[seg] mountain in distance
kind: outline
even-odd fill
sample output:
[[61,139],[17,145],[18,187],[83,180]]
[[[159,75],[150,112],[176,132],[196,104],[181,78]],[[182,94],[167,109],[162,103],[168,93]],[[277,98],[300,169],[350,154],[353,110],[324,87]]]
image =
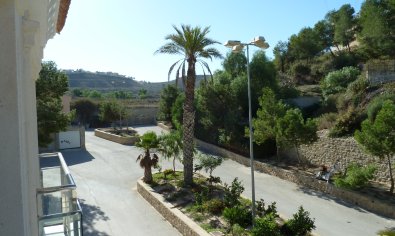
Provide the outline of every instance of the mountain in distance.
[[[154,96],[158,96],[163,88],[169,84],[175,84],[175,80],[163,82],[156,82],[136,81],[134,77],[129,77],[112,72],[91,72],[80,69],[78,70],[62,70],[68,76],[69,86],[70,90],[77,89],[85,89],[96,90],[101,92],[116,91],[129,91],[136,94],[140,89],[146,89],[149,95]],[[196,80],[196,86],[198,87],[201,81],[205,79],[203,75],[197,75]],[[180,78],[178,81],[178,86],[181,90],[183,86]],[[208,80],[210,76],[206,76]]]

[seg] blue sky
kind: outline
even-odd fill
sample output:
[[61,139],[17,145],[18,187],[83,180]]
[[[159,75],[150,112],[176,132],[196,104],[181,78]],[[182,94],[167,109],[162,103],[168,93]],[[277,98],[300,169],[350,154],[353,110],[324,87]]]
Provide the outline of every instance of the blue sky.
[[[230,39],[236,39],[247,43],[255,36],[264,36],[271,46],[266,53],[271,58],[273,48],[279,40],[286,40],[293,34],[297,33],[303,27],[312,26],[319,20],[323,19],[328,11],[335,9],[346,3],[351,4],[358,13],[363,0],[348,1],[332,0],[250,0],[242,1],[208,0],[193,1],[189,0],[170,0],[166,1],[140,0],[72,0],[65,27],[61,33],[48,42],[44,52],[44,60],[54,60],[60,69],[82,69],[90,71],[110,71],[134,77],[138,80],[155,82],[166,81],[169,67],[179,57],[164,55],[154,55],[155,51],[166,42],[163,37],[174,32],[172,25],[189,24],[193,26],[211,26],[209,37],[222,43]],[[212,70],[221,69],[221,60],[214,60],[208,63]],[[229,50],[220,44],[215,46],[219,50],[225,55]]]

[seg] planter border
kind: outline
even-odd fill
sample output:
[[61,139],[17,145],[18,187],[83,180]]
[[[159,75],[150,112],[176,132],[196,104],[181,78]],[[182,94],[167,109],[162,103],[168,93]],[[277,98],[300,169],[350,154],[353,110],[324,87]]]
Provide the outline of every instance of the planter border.
[[147,201],[171,224],[183,235],[190,236],[213,236],[206,231],[197,224],[178,209],[174,207],[171,203],[169,203],[165,200],[163,196],[156,192],[148,185],[141,180],[140,178],[137,182],[137,190],[140,195]]
[[104,130],[99,128],[94,130],[94,135],[101,138],[114,142],[125,145],[132,145],[139,140],[139,138],[138,136],[132,137],[123,137],[119,135],[112,134]]

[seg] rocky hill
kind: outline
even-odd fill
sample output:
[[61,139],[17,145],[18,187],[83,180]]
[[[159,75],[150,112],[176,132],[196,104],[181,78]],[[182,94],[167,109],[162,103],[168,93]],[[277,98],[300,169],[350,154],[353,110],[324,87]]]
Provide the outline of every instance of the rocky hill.
[[[136,93],[142,89],[146,89],[148,93],[153,96],[159,95],[160,92],[166,85],[175,83],[175,81],[163,82],[154,82],[136,81],[133,77],[129,77],[115,73],[111,72],[92,72],[81,70],[64,70],[69,80],[69,86],[70,90],[78,88],[79,89],[90,89],[99,91],[103,92],[112,91],[130,91]],[[196,86],[199,86],[200,82],[204,79],[204,76],[198,74],[196,82]],[[178,86],[182,89],[182,85],[179,80]]]

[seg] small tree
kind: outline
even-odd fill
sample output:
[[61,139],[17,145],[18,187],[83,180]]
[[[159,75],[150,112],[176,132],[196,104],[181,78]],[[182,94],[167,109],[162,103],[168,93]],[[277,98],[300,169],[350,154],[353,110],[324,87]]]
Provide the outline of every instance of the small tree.
[[382,159],[386,158],[387,160],[389,171],[391,187],[390,188],[390,193],[393,194],[394,192],[394,179],[393,177],[391,160],[395,152],[395,106],[394,102],[388,100],[384,102],[382,107],[373,121],[369,118],[362,122],[362,126],[361,131],[357,130],[354,136],[358,143],[362,145],[365,150],[369,153]]
[[118,120],[120,121],[120,127],[121,125],[121,120],[125,113],[125,108],[118,102],[114,100],[110,101],[106,101],[100,104],[99,107],[99,114],[100,120],[107,122],[112,123],[115,130],[115,127],[114,122]]
[[172,121],[172,108],[177,98],[180,93],[179,89],[174,85],[168,85],[162,90],[160,95],[159,110],[158,118],[165,121],[170,122]]
[[157,165],[159,159],[157,155],[153,154],[151,158],[151,156],[150,149],[157,148],[159,143],[158,137],[155,133],[151,131],[144,134],[136,144],[136,146],[144,150],[144,153],[140,154],[135,162],[139,161],[140,167],[144,169],[144,174],[143,181],[147,183],[151,183],[153,179],[152,176],[152,171],[151,169]]
[[298,149],[301,144],[308,144],[313,142],[318,139],[317,133],[317,126],[313,119],[308,119],[305,121],[300,110],[298,109],[289,109],[284,116],[277,121],[277,132],[278,140],[285,146],[292,146],[296,149],[297,157],[300,164],[300,157]]
[[175,160],[177,159],[181,160],[182,148],[182,139],[180,131],[172,131],[171,133],[163,135],[159,137],[159,152],[165,157],[163,158],[169,159],[173,157],[173,172],[175,172]]
[[71,108],[76,110],[76,115],[79,121],[84,125],[85,125],[91,121],[93,117],[93,116],[97,111],[97,104],[92,101],[93,100],[87,99],[80,99],[75,101],[71,104]]
[[212,173],[214,170],[216,168],[222,164],[223,160],[223,158],[219,156],[217,156],[206,154],[200,153],[197,155],[199,162],[200,163],[195,165],[195,170],[199,170],[204,169],[206,173],[209,173],[210,178],[212,177]]
[[259,99],[260,107],[257,112],[257,118],[253,118],[254,136],[254,141],[258,144],[263,144],[266,140],[271,139],[276,140],[277,148],[277,155],[278,155],[280,143],[281,143],[279,134],[277,128],[277,123],[280,118],[283,117],[286,112],[287,108],[282,102],[277,100],[273,91],[268,88],[263,88],[263,95]]
[[43,62],[39,77],[36,81],[37,116],[38,142],[40,147],[44,147],[53,141],[50,135],[66,129],[70,122],[70,116],[62,112],[62,107],[61,98],[68,89],[67,76],[62,72],[58,70],[56,64],[53,62]]

